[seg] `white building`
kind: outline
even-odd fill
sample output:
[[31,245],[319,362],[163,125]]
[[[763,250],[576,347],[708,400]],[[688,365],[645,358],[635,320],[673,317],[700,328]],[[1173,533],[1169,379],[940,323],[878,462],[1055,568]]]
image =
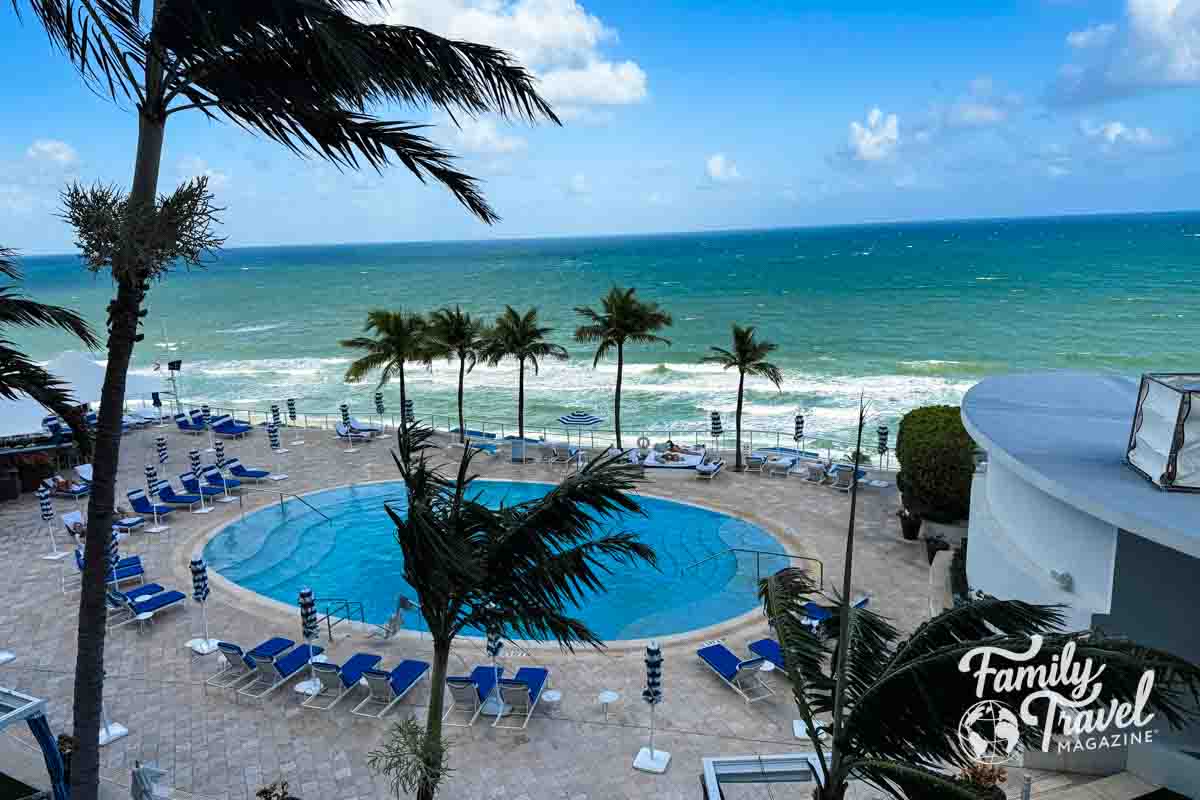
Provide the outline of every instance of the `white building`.
[[[1124,462],[1137,400],[1138,381],[1117,376],[1076,373],[1043,373],[991,377],[974,386],[963,399],[962,418],[969,435],[988,453],[987,469],[976,474],[972,490],[967,570],[970,587],[998,597],[1068,605],[1069,626],[1077,629],[1095,627],[1200,663],[1200,494],[1162,491]],[[1200,725],[1172,734],[1163,725],[1154,745],[1132,745],[1127,767],[1145,779],[1200,798]]]

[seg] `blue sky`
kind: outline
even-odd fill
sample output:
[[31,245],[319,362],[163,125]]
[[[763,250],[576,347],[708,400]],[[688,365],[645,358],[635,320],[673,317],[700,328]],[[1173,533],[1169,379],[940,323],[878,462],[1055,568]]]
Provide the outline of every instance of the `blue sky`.
[[[170,119],[160,187],[165,189],[194,174],[209,174],[231,245],[566,235],[849,223],[890,220],[1195,208],[1197,103],[1200,84],[1200,0],[1028,0],[1012,3],[854,3],[513,0],[400,0],[389,7],[388,19],[508,48],[534,71],[566,126],[508,126],[495,119],[466,120],[461,130],[423,109],[382,109],[386,118],[432,122],[431,137],[462,155],[463,167],[485,180],[487,195],[504,219],[491,229],[475,221],[436,186],[423,186],[404,171],[343,173],[317,160],[304,160],[234,127],[183,113]],[[33,253],[70,251],[71,233],[56,215],[58,189],[71,180],[129,183],[136,128],[134,115],[86,89],[29,16],[21,25],[6,6],[0,19],[0,242]]]

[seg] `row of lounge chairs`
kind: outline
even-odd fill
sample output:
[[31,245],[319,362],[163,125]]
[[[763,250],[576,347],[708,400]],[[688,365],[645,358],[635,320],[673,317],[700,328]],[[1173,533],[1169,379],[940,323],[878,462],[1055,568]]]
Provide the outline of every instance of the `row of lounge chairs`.
[[174,416],[174,420],[178,429],[183,432],[198,435],[210,430],[215,434],[230,438],[241,438],[253,431],[253,427],[248,421],[236,420],[231,415],[222,415],[210,419],[208,426],[204,424],[203,416],[199,410],[194,409],[187,414],[179,413]]

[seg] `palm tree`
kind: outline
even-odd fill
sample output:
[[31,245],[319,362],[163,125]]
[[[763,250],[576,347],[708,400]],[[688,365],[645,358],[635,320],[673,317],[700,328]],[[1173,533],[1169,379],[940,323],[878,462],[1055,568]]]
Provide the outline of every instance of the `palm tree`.
[[[138,135],[131,188],[125,197],[102,187],[76,193],[101,213],[72,215],[73,221],[90,223],[100,229],[79,232],[86,254],[99,247],[106,258],[89,257],[89,267],[111,269],[117,295],[108,309],[108,356],[97,431],[80,612],[75,683],[74,732],[80,743],[73,760],[73,796],[78,800],[95,800],[99,786],[98,737],[101,710],[105,609],[103,558],[113,516],[125,380],[150,284],[181,257],[202,253],[206,243],[179,229],[179,211],[212,218],[202,180],[190,196],[159,198],[158,184],[167,120],[190,109],[262,134],[297,154],[311,154],[344,167],[357,168],[361,161],[376,169],[399,162],[423,182],[430,179],[444,186],[472,213],[488,224],[498,219],[472,177],[456,169],[453,156],[419,133],[420,125],[376,118],[371,112],[390,103],[423,109],[430,105],[454,114],[496,113],[505,117],[558,121],[523,67],[495,47],[441,38],[419,28],[363,22],[352,15],[366,4],[332,0],[277,0],[267,3],[218,4],[176,0],[27,0],[53,45],[65,54],[92,88],[137,113]],[[148,236],[170,237],[169,246],[147,241]],[[26,4],[12,0],[15,11]]]
[[513,358],[518,361],[519,369],[518,392],[518,431],[520,438],[524,439],[524,423],[525,369],[527,363],[532,365],[535,375],[539,373],[539,361],[547,357],[565,361],[568,357],[567,351],[561,346],[544,340],[553,329],[537,325],[537,308],[531,308],[522,315],[507,305],[504,311],[498,316],[488,336],[481,355],[492,367],[498,364],[505,358]]
[[631,342],[641,344],[662,343],[670,346],[670,341],[654,333],[672,324],[671,315],[661,310],[657,303],[640,301],[635,296],[635,288],[623,289],[613,286],[601,300],[600,311],[587,307],[578,307],[574,310],[588,322],[576,328],[575,339],[580,342],[597,344],[593,364],[594,368],[603,357],[615,348],[617,357],[617,369],[614,400],[614,422],[617,448],[622,449],[620,414],[625,343]]
[[406,362],[415,362],[427,367],[432,364],[432,353],[427,335],[427,324],[422,314],[395,312],[377,309],[369,312],[363,331],[376,334],[373,338],[365,336],[339,341],[342,347],[363,351],[363,355],[350,364],[343,378],[350,383],[361,382],[367,375],[377,370],[381,370],[377,389],[386,385],[394,374],[399,380],[402,420],[407,399],[404,366]]
[[709,347],[714,354],[701,359],[701,363],[714,363],[722,365],[725,370],[736,369],[739,375],[736,415],[735,471],[742,471],[741,436],[745,377],[748,375],[767,378],[779,389],[784,378],[776,365],[765,360],[778,346],[771,342],[756,340],[754,326],[742,327],[735,323],[732,327],[733,351],[718,347]]
[[[471,452],[464,453],[453,476],[444,475],[425,459],[430,430],[412,424],[403,430],[396,462],[407,488],[408,508],[398,510],[386,504],[404,558],[403,577],[414,590],[434,647],[431,688],[423,748],[425,765],[442,763],[441,734],[447,664],[453,639],[463,631],[484,629],[490,621],[514,639],[551,640],[570,651],[578,643],[600,648],[601,640],[584,622],[569,615],[592,593],[604,590],[602,579],[615,566],[641,561],[654,565],[654,551],[628,532],[601,533],[596,525],[619,515],[644,513],[632,492],[636,482],[634,468],[616,454],[602,456],[565,479],[542,498],[496,509],[486,507],[472,489]],[[430,800],[435,794],[439,771],[430,769],[416,787],[418,800]]]
[[459,364],[457,395],[459,442],[465,442],[465,426],[463,405],[465,374],[473,370],[482,351],[485,335],[481,322],[472,318],[470,314],[462,312],[459,306],[452,308],[446,307],[431,313],[428,333],[431,346],[440,355],[444,355],[447,359],[456,358]]
[[[979,701],[974,677],[964,674],[959,664],[970,651],[984,645],[1024,654],[1040,643],[1037,655],[1019,666],[1046,670],[1071,646],[1077,665],[1089,658],[1104,671],[1095,708],[1108,708],[1113,701],[1132,701],[1145,672],[1154,669],[1154,683],[1147,705],[1175,729],[1199,717],[1200,667],[1168,653],[1095,632],[1061,633],[1062,614],[1058,607],[984,597],[943,612],[905,638],[879,614],[849,605],[853,560],[857,486],[853,484],[841,593],[831,598],[818,591],[803,569],[786,568],[760,582],[759,593],[765,613],[781,646],[786,676],[792,685],[794,701],[807,728],[811,747],[820,763],[814,800],[843,800],[850,779],[860,779],[896,798],[944,797],[977,800],[981,796],[943,771],[948,766],[965,766],[970,762],[954,736],[967,709]],[[822,627],[838,633],[833,643],[806,627],[806,603],[830,600],[833,615]],[[1021,687],[1002,689],[990,681],[987,695],[1018,709],[1032,690]],[[1042,736],[1041,727],[1020,723],[1021,741],[1035,747]],[[857,453],[860,449],[867,408],[860,400]],[[825,731],[816,715],[831,715],[832,724]]]
[[[73,408],[72,399],[60,381],[15,348],[14,343],[3,337],[3,327],[57,327],[77,337],[91,349],[100,345],[85,321],[77,314],[69,309],[40,303],[22,296],[13,285],[0,285],[0,397],[10,400],[26,395],[61,416],[70,416]],[[23,278],[16,261],[16,251],[0,246],[0,275],[18,284]]]

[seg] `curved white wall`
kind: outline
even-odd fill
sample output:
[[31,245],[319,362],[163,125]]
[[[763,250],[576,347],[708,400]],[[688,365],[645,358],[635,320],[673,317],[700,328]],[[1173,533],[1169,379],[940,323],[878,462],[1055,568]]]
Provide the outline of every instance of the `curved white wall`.
[[[1089,627],[1094,613],[1107,613],[1110,609],[1118,528],[1068,505],[1036,488],[994,459],[985,473],[975,475],[972,492],[967,569],[970,586],[992,595],[1038,603],[1062,603],[1070,606],[1068,624],[1073,628]],[[1064,592],[1050,576],[1050,571],[1069,572],[1074,580],[1073,592]]]

